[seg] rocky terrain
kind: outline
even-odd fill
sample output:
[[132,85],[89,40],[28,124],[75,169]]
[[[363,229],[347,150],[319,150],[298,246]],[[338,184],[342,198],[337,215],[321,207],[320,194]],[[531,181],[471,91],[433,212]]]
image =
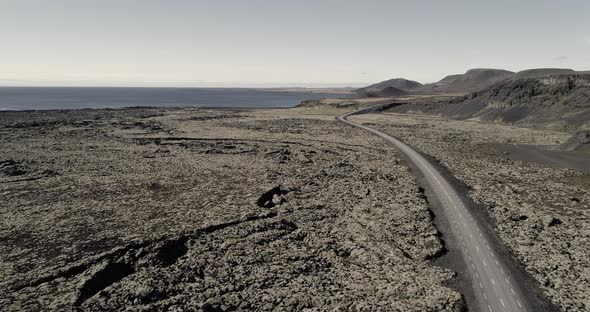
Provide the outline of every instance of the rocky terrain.
[[306,110],[306,114],[313,114],[317,115],[328,114],[338,114],[349,111],[353,111],[364,108],[367,108],[378,105],[386,105],[390,103],[398,102],[398,98],[393,99],[391,98],[386,97],[382,98],[357,98],[331,99],[309,100],[302,101],[295,109],[302,109]]
[[462,295],[448,286],[455,274],[431,263],[445,251],[424,197],[413,176],[389,147],[364,132],[336,123],[331,116],[305,114],[293,109],[243,112],[198,110],[128,109],[0,113],[0,223],[0,276],[0,309],[4,311],[72,310],[83,311],[110,311],[114,310],[157,311],[305,310],[461,311],[465,305]]
[[564,311],[588,311],[590,307],[590,260],[590,175],[579,171],[549,166],[542,163],[514,160],[501,146],[523,144],[551,146],[567,142],[571,136],[567,133],[444,119],[437,117],[414,115],[386,114],[382,115],[363,115],[352,117],[355,121],[364,123],[401,139],[435,159],[468,187],[470,197],[480,205],[479,209],[489,216],[501,238],[528,272],[538,281],[546,295]]
[[[336,115],[384,100],[356,100],[350,105],[314,103],[287,110],[217,111],[194,109],[135,109],[0,113],[0,215],[0,245],[5,252],[0,256],[0,309],[7,311],[67,310],[106,311],[125,309],[137,311],[184,310],[222,311],[251,310],[464,311],[469,285],[460,284],[454,271],[438,266],[447,249],[420,186],[397,152],[372,135],[334,121]],[[590,175],[578,171],[514,159],[505,146],[565,146],[573,142],[569,133],[418,115],[384,113],[350,117],[400,138],[436,160],[464,183],[483,214],[487,215],[506,245],[538,283],[546,296],[565,311],[588,311],[590,304],[590,253]],[[586,134],[579,134],[576,142],[586,141]]]
[[496,84],[486,89],[463,96],[441,101],[422,100],[410,101],[406,104],[393,109],[397,112],[417,112],[463,119],[472,119],[486,121],[507,123],[525,126],[540,127],[570,131],[590,129],[590,75],[562,75],[537,78],[527,78],[515,80],[510,80]]

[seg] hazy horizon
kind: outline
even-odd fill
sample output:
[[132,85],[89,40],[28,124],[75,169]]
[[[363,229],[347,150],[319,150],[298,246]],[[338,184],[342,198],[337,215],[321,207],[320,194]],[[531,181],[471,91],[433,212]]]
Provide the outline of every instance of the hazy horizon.
[[480,2],[476,1],[302,1],[296,2],[259,0],[243,1],[132,0],[128,1],[22,0],[0,0],[0,32],[3,42],[0,57],[0,86],[134,86],[157,87],[355,87],[392,78],[401,77],[425,83],[437,81],[447,75],[462,73],[471,68],[496,68],[514,71],[542,67],[590,70],[590,2],[579,0],[554,1],[542,0]]

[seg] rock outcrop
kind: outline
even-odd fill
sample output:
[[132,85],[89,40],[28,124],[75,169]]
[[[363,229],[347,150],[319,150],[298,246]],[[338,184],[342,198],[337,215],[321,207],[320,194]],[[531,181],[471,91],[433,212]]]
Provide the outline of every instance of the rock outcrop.
[[394,110],[400,112],[419,112],[455,118],[481,120],[495,122],[501,122],[526,126],[539,126],[563,130],[590,129],[590,75],[576,75],[561,75],[503,81],[480,91],[446,101],[439,102],[427,101],[419,101],[395,107]]

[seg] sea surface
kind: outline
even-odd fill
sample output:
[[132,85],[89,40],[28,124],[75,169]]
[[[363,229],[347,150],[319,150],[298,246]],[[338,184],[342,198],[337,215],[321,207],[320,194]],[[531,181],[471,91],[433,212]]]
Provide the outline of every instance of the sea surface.
[[147,106],[164,107],[198,107],[269,108],[292,107],[304,100],[334,97],[345,97],[341,94],[300,93],[272,92],[238,88],[233,89],[225,88],[124,88],[90,87],[0,87],[0,110],[37,110],[60,109],[105,108],[113,108]]

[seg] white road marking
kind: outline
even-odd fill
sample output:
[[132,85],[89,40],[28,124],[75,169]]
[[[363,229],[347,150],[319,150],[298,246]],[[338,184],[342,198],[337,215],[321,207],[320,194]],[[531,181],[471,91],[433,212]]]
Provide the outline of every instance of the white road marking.
[[487,300],[487,295],[486,297],[485,291],[483,294],[485,299]]
[[493,278],[491,278],[492,285],[493,283],[495,286],[495,282]]
[[484,266],[487,266],[487,263],[484,259],[483,262]]
[[509,280],[506,278],[504,278],[507,284],[510,284]]
[[500,300],[502,304],[502,306],[505,306],[504,302],[502,298],[500,298]]
[[481,283],[482,282],[479,282],[480,288],[483,289],[483,287]]
[[488,308],[490,312],[493,312],[489,304],[488,307]]
[[519,307],[522,307],[520,302],[517,298],[517,303]]
[[500,268],[500,272],[504,275],[504,273],[502,269],[503,268]]
[[515,293],[513,289],[514,288],[510,288],[511,291],[514,296],[515,294]]

